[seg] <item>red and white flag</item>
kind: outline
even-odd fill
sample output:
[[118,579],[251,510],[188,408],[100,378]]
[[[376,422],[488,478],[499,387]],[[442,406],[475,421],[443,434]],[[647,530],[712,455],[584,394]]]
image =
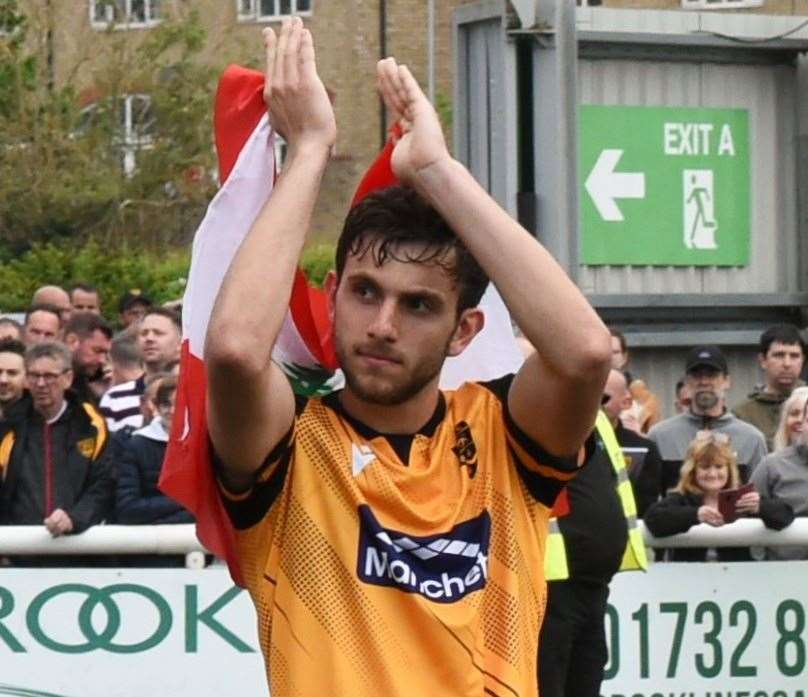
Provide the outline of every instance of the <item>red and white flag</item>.
[[[173,426],[160,480],[160,488],[196,515],[198,539],[209,549],[226,560],[236,584],[242,581],[235,555],[234,533],[220,497],[212,467],[206,417],[206,376],[204,362],[204,343],[212,308],[227,269],[260,210],[271,193],[276,174],[274,138],[263,101],[264,75],[233,65],[224,72],[216,95],[214,124],[221,188],[211,203],[194,239],[190,274],[183,301],[183,337],[180,374]],[[325,293],[308,285],[302,272],[297,271],[288,312],[272,356],[287,371],[296,392],[311,395],[329,391],[337,364],[332,343]],[[495,288],[491,284],[481,304],[486,316],[485,328],[460,357],[447,360],[441,379],[441,386],[450,389],[469,379],[491,379],[516,370],[523,359],[514,340],[508,313]],[[392,138],[363,178],[354,198],[354,205],[370,192],[397,183],[389,164],[393,145]]]

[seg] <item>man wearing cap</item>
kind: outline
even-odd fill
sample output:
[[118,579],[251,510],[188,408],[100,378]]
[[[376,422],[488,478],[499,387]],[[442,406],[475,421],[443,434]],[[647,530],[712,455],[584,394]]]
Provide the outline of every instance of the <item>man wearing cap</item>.
[[121,326],[125,330],[142,319],[147,311],[154,303],[138,289],[133,289],[124,293],[119,302],[119,318]]
[[753,469],[767,452],[764,436],[757,428],[739,419],[726,409],[725,396],[730,384],[726,359],[718,347],[706,345],[693,348],[688,354],[685,366],[685,382],[691,397],[688,410],[657,424],[650,430],[648,437],[658,445],[663,461],[663,486],[667,491],[679,481],[679,471],[688,447],[699,430],[715,430],[726,434],[738,456],[738,466],[744,482],[748,480]]

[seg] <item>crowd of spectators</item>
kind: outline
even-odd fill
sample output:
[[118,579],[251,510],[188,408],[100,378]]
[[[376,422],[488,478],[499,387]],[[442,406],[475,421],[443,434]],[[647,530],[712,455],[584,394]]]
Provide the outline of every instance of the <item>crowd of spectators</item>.
[[[120,300],[115,328],[103,317],[99,293],[90,284],[78,283],[68,291],[53,285],[37,289],[21,324],[9,317],[0,318],[0,525],[42,525],[54,536],[80,532],[101,521],[135,525],[192,522],[192,516],[156,488],[172,418],[181,339],[180,319],[173,309],[156,306],[142,293],[130,290]],[[696,346],[688,353],[675,392],[672,417],[663,420],[661,402],[644,380],[628,371],[629,351],[625,335],[613,330],[613,367],[604,389],[603,408],[622,447],[639,514],[653,534],[660,537],[683,532],[700,523],[721,527],[740,517],[759,517],[768,528],[783,529],[797,516],[808,516],[808,388],[802,380],[807,347],[797,327],[779,324],[762,333],[757,356],[764,381],[750,387],[748,398],[734,406],[726,403],[730,379],[726,358],[717,346]],[[657,557],[670,560],[749,559],[749,549],[671,550]],[[808,548],[766,549],[767,559],[808,559]],[[722,497],[732,502],[732,511],[718,504]]]
[[[99,293],[90,284],[80,283],[68,292],[54,285],[38,288],[21,324],[9,317],[0,318],[0,525],[42,525],[53,537],[80,532],[97,523],[144,524],[193,522],[190,514],[158,490],[157,484],[168,439],[177,384],[181,334],[180,317],[170,308],[154,306],[148,297],[134,290],[120,299],[117,328],[103,318]],[[28,566],[45,561],[15,557],[2,563]],[[48,566],[59,561],[49,556]]]
[[[623,371],[623,376],[612,374],[605,388],[603,409],[611,419],[624,452],[640,515],[653,535],[663,537],[685,532],[699,523],[719,527],[733,522],[740,517],[759,517],[766,526],[777,531],[786,527],[798,516],[808,516],[808,388],[802,378],[806,365],[806,345],[799,330],[791,325],[776,325],[761,333],[757,357],[764,381],[751,387],[746,399],[735,405],[726,404],[730,378],[727,360],[718,346],[694,346],[687,354],[682,377],[675,386],[674,416],[659,420],[659,401],[643,382],[625,371],[628,355],[626,340],[620,332],[613,331],[613,368]],[[749,548],[734,548],[666,550],[656,557],[674,561],[751,560]],[[765,559],[808,559],[808,546],[765,549]],[[637,441],[637,435],[646,437],[646,441]]]

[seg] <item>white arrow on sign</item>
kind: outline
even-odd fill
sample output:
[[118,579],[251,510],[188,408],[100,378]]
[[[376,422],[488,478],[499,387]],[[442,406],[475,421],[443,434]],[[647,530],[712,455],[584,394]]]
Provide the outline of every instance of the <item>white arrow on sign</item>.
[[606,221],[615,222],[623,221],[624,217],[615,199],[625,198],[643,199],[645,195],[645,175],[641,173],[617,173],[615,169],[624,151],[619,149],[605,149],[601,153],[585,183],[585,187],[601,217]]

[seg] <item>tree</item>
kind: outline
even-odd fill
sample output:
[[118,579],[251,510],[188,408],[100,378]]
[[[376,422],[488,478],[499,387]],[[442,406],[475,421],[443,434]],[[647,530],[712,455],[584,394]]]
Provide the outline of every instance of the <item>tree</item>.
[[106,245],[147,246],[154,248],[189,240],[215,190],[215,156],[211,140],[211,104],[217,70],[199,60],[206,35],[195,12],[186,9],[182,16],[168,17],[133,42],[131,32],[115,32],[111,26],[93,45],[95,57],[90,70],[78,64],[68,74],[83,75],[83,84],[75,77],[56,85],[49,73],[48,54],[57,4],[48,3],[24,15],[17,0],[0,0],[0,163],[0,259],[15,256],[36,243],[85,240],[91,238]]

